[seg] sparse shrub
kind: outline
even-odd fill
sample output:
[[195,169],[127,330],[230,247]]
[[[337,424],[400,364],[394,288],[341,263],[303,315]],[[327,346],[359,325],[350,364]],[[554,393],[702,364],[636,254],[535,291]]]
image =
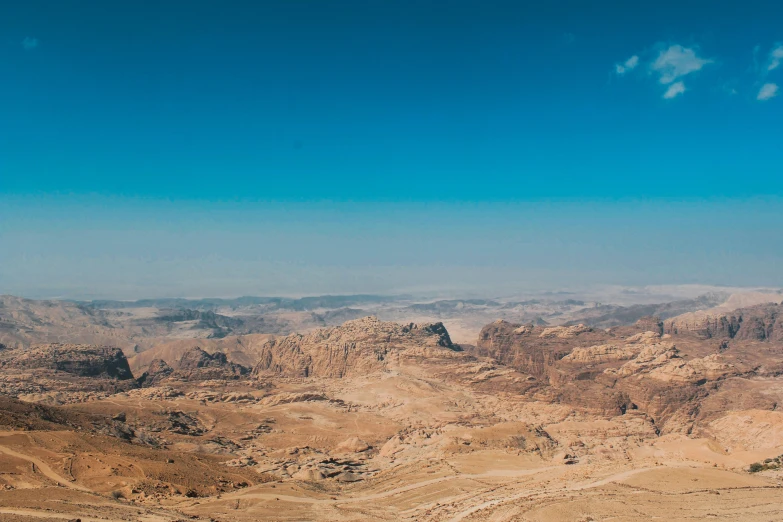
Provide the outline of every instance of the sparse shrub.
[[756,463],[752,463],[749,468],[749,472],[754,473],[756,473],[765,470],[765,466],[761,463],[757,462]]
[[111,495],[113,499],[118,500],[124,498],[124,494],[120,491],[119,490],[115,490],[111,492]]

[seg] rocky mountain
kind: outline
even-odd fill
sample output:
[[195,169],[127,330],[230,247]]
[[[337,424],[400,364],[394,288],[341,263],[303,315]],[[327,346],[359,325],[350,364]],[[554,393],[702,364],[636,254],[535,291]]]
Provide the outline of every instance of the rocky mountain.
[[[488,357],[539,379],[538,396],[607,414],[632,410],[646,413],[661,432],[702,429],[707,421],[723,413],[724,409],[705,406],[716,403],[711,397],[721,397],[722,408],[749,397],[736,391],[743,379],[777,375],[783,361],[778,349],[773,347],[760,351],[753,343],[759,341],[779,342],[779,305],[762,305],[742,310],[716,321],[698,324],[710,335],[695,337],[689,329],[684,336],[675,319],[667,321],[664,327],[657,318],[643,318],[636,325],[600,330],[580,325],[568,327],[541,327],[497,321],[483,328],[475,347],[468,348],[471,353]],[[708,341],[712,337],[724,337],[732,342]]]
[[137,385],[124,354],[119,348],[102,346],[49,343],[25,348],[8,349],[0,351],[0,394],[32,401],[53,404],[91,400],[123,390],[134,389]]
[[145,387],[160,385],[169,380],[175,380],[189,382],[195,382],[209,380],[235,380],[246,376],[250,370],[246,367],[229,361],[225,353],[219,351],[211,353],[205,351],[199,347],[195,346],[185,351],[172,368],[164,359],[154,359],[139,379],[139,383]]
[[139,377],[138,381],[141,386],[148,387],[160,385],[171,376],[174,371],[174,369],[161,359],[154,359],[149,365],[146,371]]
[[609,337],[605,332],[581,325],[566,327],[544,327],[531,324],[521,325],[498,320],[482,329],[475,347],[469,350],[476,355],[490,358],[541,379],[547,379],[548,369],[565,356],[576,346],[589,346],[605,342]]
[[53,344],[37,345],[27,349],[6,350],[0,351],[0,369],[4,371],[14,370],[52,370],[75,375],[81,377],[96,377],[121,380],[134,379],[124,353],[119,348],[103,346],[82,345],[51,343]]
[[783,302],[779,304],[763,304],[731,311],[709,310],[681,315],[668,320],[664,324],[664,330],[671,334],[692,334],[702,338],[732,339],[754,341],[783,341]]
[[630,325],[642,318],[652,316],[665,319],[690,312],[715,307],[726,301],[731,294],[724,292],[712,292],[690,299],[664,303],[628,305],[626,306],[604,304],[585,309],[581,312],[577,312],[577,317],[565,323],[569,325],[583,323],[598,328],[603,328]]
[[221,352],[216,352],[211,354],[198,347],[195,347],[183,354],[178,363],[174,374],[190,381],[194,380],[215,379],[235,379],[250,373],[247,367],[228,361],[227,356]]
[[386,365],[386,358],[398,355],[401,351],[437,349],[460,350],[452,342],[442,323],[401,325],[389,322],[382,322],[373,316],[346,322],[341,326],[317,330],[307,335],[294,334],[281,338],[268,340],[261,348],[258,362],[253,371],[255,378],[267,373],[295,377],[343,377],[377,371]]
[[209,353],[223,352],[229,361],[247,367],[252,367],[256,364],[261,346],[273,336],[266,334],[249,334],[240,336],[230,336],[223,338],[197,339],[184,339],[168,340],[129,358],[129,363],[135,374],[141,374],[155,359],[160,359],[175,368],[184,354],[193,348],[197,347]]

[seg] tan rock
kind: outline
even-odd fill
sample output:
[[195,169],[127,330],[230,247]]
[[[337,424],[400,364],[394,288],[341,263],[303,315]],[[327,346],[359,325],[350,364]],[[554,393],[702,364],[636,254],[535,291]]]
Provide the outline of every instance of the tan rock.
[[367,443],[357,437],[352,437],[339,444],[336,448],[336,452],[349,453],[360,453],[368,450],[370,447]]

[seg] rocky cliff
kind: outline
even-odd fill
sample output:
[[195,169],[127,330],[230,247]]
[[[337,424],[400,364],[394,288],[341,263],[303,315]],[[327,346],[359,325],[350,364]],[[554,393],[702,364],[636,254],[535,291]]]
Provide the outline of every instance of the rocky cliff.
[[[535,377],[539,383],[535,396],[546,401],[568,404],[610,416],[633,410],[646,414],[660,431],[691,431],[699,418],[711,418],[723,412],[721,408],[705,408],[700,405],[707,396],[722,394],[724,383],[735,377],[753,377],[761,375],[777,375],[780,370],[779,351],[772,342],[768,351],[762,353],[752,344],[758,341],[779,339],[778,305],[765,305],[742,310],[718,323],[712,322],[711,334],[716,336],[722,333],[733,338],[730,345],[696,336],[679,334],[677,329],[667,328],[674,333],[661,334],[663,324],[656,318],[642,318],[635,326],[597,330],[578,325],[567,327],[541,327],[497,321],[484,327],[471,353],[488,357]],[[734,400],[729,395],[723,401]]]
[[221,352],[209,353],[198,347],[193,347],[182,355],[173,372],[169,372],[166,364],[163,360],[153,361],[150,369],[157,378],[164,376],[187,381],[208,380],[212,379],[223,380],[229,380],[238,379],[248,374],[250,371],[247,367],[228,361],[226,354]]
[[664,330],[671,334],[691,334],[705,339],[710,338],[767,341],[783,341],[783,304],[762,304],[727,312],[718,310],[695,312],[681,315],[665,321]]
[[158,385],[171,376],[174,371],[174,369],[161,359],[155,359],[150,364],[147,370],[138,378],[138,384],[144,387],[150,387]]
[[3,350],[0,354],[0,368],[7,369],[13,368],[22,370],[45,369],[63,372],[83,377],[102,377],[123,380],[133,379],[126,357],[119,348],[104,346],[65,344],[46,344],[34,346],[29,349]]
[[417,351],[421,353],[431,350],[457,351],[442,323],[400,325],[392,322],[382,322],[373,316],[345,322],[342,326],[321,329],[306,335],[293,334],[286,337],[267,341],[260,350],[259,362],[253,370],[253,375],[257,377],[267,373],[296,377],[322,377],[339,378],[383,369],[389,356],[402,351]]
[[603,331],[596,331],[583,325],[576,325],[568,327],[542,327],[531,325],[521,325],[499,320],[484,327],[481,331],[475,348],[470,351],[478,356],[489,357],[503,364],[508,365],[518,370],[532,375],[539,379],[548,379],[549,369],[559,360],[566,356],[576,347],[598,345],[612,338]]
[[112,347],[88,345],[60,344],[46,344],[31,347],[0,351],[0,394],[18,398],[28,401],[55,404],[89,401],[121,391],[137,387],[126,358],[120,349]]

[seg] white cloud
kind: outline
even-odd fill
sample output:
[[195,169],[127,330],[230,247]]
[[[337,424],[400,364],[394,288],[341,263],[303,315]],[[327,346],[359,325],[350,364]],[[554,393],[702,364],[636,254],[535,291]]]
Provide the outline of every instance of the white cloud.
[[779,89],[778,85],[773,83],[767,83],[762,86],[757,96],[757,100],[762,101],[768,100],[776,96]]
[[681,94],[683,94],[686,90],[684,83],[680,81],[670,85],[666,91],[663,96],[664,99],[672,99]]
[[39,44],[39,42],[37,38],[29,37],[25,37],[23,41],[22,40],[22,45],[25,50],[33,50],[37,48]]
[[777,44],[779,45],[770,52],[769,63],[767,69],[769,71],[776,69],[783,63],[783,44]]
[[622,75],[629,71],[633,70],[637,66],[639,62],[639,58],[637,55],[633,55],[627,60],[622,64],[616,64],[616,72],[618,75]]
[[671,45],[668,49],[661,51],[656,60],[652,63],[651,68],[660,75],[659,82],[663,84],[669,84],[686,75],[700,70],[706,65],[713,62],[712,60],[701,58],[697,55],[695,50],[691,48],[686,48],[680,45]]

